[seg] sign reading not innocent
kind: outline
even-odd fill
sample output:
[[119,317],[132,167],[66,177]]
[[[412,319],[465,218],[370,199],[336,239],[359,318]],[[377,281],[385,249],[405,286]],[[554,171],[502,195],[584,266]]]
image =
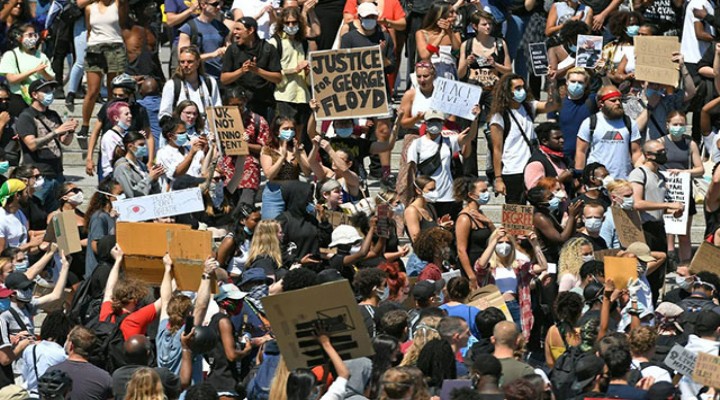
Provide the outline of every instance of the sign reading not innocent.
[[249,154],[245,131],[239,109],[235,106],[225,106],[223,107],[213,107],[209,110],[208,115],[210,127],[216,134],[221,154],[228,156],[245,156]]

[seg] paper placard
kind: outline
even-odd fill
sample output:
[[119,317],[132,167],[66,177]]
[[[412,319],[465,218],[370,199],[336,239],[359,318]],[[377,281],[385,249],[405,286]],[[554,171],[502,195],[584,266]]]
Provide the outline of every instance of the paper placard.
[[200,187],[181,190],[152,195],[129,198],[113,202],[113,207],[119,212],[118,221],[123,222],[135,222],[150,221],[158,218],[167,217],[202,211],[205,209]]
[[603,262],[606,256],[607,258],[608,256],[613,257],[617,255],[619,253],[620,249],[608,249],[604,250],[598,250],[594,251],[594,256],[595,260]]
[[683,375],[687,376],[691,376],[696,364],[697,354],[685,349],[682,345],[675,344],[668,353],[668,354],[664,360],[665,365]]
[[354,118],[388,116],[389,112],[382,55],[380,46],[310,52],[311,84],[314,98],[318,101],[319,108],[316,114],[316,120],[329,120]]
[[533,215],[534,209],[532,206],[528,206],[511,204],[503,204],[502,219],[502,224],[508,234],[513,235],[527,235],[528,233],[533,231]]
[[664,214],[665,229],[667,234],[683,235],[687,234],[690,198],[690,184],[691,180],[690,173],[685,172],[673,175],[665,171],[661,171],[666,180],[667,196],[670,202],[679,202],[686,205],[680,218],[677,218],[670,214]]
[[485,285],[470,295],[468,299],[469,300],[468,305],[475,307],[481,310],[484,310],[489,307],[494,307],[503,311],[507,321],[513,321],[513,318],[506,304],[504,299],[496,285]]
[[672,53],[680,51],[680,43],[677,37],[663,36],[634,36],[635,70],[635,75],[636,79],[676,87],[679,80],[679,71],[678,64],[671,60]]
[[694,256],[691,262],[690,267],[692,273],[695,274],[702,271],[709,271],[717,274],[720,273],[720,252],[720,248],[713,245],[707,242],[703,241]]
[[637,269],[637,259],[634,257],[612,257],[608,256],[604,258],[604,267],[605,279],[613,279],[616,289],[626,289],[630,280],[638,278]]
[[326,355],[315,338],[314,327],[319,322],[324,325],[333,346],[344,360],[373,355],[373,350],[368,333],[348,281],[343,280],[292,291],[262,298],[261,300],[288,369],[309,368],[326,363]]
[[333,228],[333,229],[340,225],[352,225],[350,221],[350,215],[341,211],[323,210],[324,216]]
[[626,249],[631,243],[638,242],[646,243],[645,237],[640,220],[639,212],[632,210],[625,210],[619,207],[613,206],[611,210],[615,226],[621,245]]
[[544,41],[539,43],[529,43],[529,51],[531,59],[531,63],[534,76],[540,76],[547,75],[549,70],[549,61],[546,44]]
[[206,108],[207,111],[208,123],[212,131],[216,133],[217,137],[218,148],[221,154],[227,156],[248,156],[249,150],[241,113],[237,106],[224,106],[222,107],[214,107]]
[[461,276],[461,270],[459,269],[454,269],[447,272],[442,273],[442,278],[446,283],[447,284],[450,280],[450,279]]
[[591,69],[595,67],[602,56],[602,50],[603,40],[602,36],[578,35],[577,38],[577,50],[575,64],[576,67],[588,68]]
[[474,120],[475,116],[472,112],[473,108],[478,105],[482,94],[482,88],[479,86],[442,78],[436,78],[434,82],[434,88],[429,109],[440,111],[446,114],[454,115],[467,120]]
[[547,272],[550,274],[556,274],[557,272],[557,264],[555,263],[547,263]]
[[702,352],[698,352],[695,367],[692,374],[692,379],[697,383],[703,386],[707,386],[713,388],[720,387],[720,357],[712,355]]
[[44,241],[57,243],[59,249],[63,251],[67,255],[79,252],[82,250],[75,211],[71,210],[66,210],[54,216],[47,227]]

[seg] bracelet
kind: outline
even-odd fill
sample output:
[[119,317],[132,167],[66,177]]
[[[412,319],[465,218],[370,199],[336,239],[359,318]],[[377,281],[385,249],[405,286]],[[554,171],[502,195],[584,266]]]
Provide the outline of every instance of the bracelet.
[[202,276],[202,280],[208,280],[212,277],[209,274],[205,273],[203,273]]
[[495,177],[495,181],[502,180],[503,180],[503,178],[499,176],[497,177]]
[[433,44],[428,43],[426,47],[426,48],[430,53],[434,53],[435,54],[439,53],[439,47],[437,46],[431,45]]

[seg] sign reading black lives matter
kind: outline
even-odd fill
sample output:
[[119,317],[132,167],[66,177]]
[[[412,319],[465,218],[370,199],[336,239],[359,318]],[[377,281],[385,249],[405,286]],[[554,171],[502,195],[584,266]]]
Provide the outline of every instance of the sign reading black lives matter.
[[311,84],[314,97],[319,102],[319,109],[315,115],[318,120],[328,120],[352,118],[385,116],[389,113],[382,54],[379,46],[310,52],[311,74]]
[[225,106],[223,107],[211,107],[207,114],[209,121],[208,121],[210,128],[217,136],[220,151],[222,155],[231,156],[247,156],[249,152],[247,141],[243,124],[238,106]]

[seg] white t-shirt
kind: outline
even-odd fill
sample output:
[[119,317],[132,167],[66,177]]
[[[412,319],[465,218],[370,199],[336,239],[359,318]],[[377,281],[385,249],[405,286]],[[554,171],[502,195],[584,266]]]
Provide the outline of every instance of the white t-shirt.
[[[237,9],[241,10],[244,16],[255,18],[266,5],[271,5],[275,8],[280,7],[280,1],[276,0],[269,0],[265,1],[261,0],[234,0],[230,11]],[[257,32],[260,39],[266,40],[270,38],[274,32],[274,24],[271,24],[269,12],[265,12],[257,21],[258,27]]]
[[720,140],[720,133],[714,128],[707,136],[703,136],[704,147],[708,150],[710,154],[710,158],[713,164],[720,162],[720,150],[718,147],[718,143]]
[[123,136],[113,129],[109,129],[101,138],[101,165],[104,176],[112,175],[113,169],[112,161],[115,150],[118,146],[122,148],[124,147],[123,142]]
[[[440,153],[441,157],[441,167],[429,176],[434,179],[439,197],[438,201],[445,202],[454,201],[453,194],[453,179],[451,173],[451,168],[452,154],[461,150],[458,141],[458,135],[453,135],[445,136],[441,135],[443,142],[442,148]],[[415,162],[417,164],[434,156],[438,149],[439,139],[432,141],[427,134],[411,143],[407,149],[407,162]],[[418,151],[420,156],[418,161]]]
[[[506,175],[515,174],[522,174],[531,156],[531,150],[523,136],[523,131],[529,142],[536,138],[532,116],[527,115],[525,107],[521,106],[518,110],[510,109],[512,115],[509,119],[511,126],[503,145],[502,162],[503,163],[502,174]],[[491,116],[490,125],[497,125],[504,130],[504,125],[503,116],[499,113]],[[532,115],[536,114],[537,101],[532,101],[531,105]],[[521,125],[522,131],[518,128],[515,120]],[[513,120],[512,116],[516,119]]]
[[[212,76],[206,76],[202,78],[202,82],[197,89],[183,81],[180,84],[180,92],[177,98],[178,103],[188,99],[194,102],[197,106],[200,113],[205,113],[206,106],[222,106],[221,96],[220,96],[218,83]],[[165,83],[163,88],[158,117],[171,116],[176,105],[173,101],[175,97],[175,82],[171,79]],[[206,82],[211,79],[213,83]]]
[[590,146],[590,152],[586,163],[598,162],[604,165],[612,176],[616,179],[626,179],[632,169],[632,162],[629,141],[639,141],[641,138],[638,127],[635,121],[631,120],[632,136],[628,131],[622,118],[615,120],[608,121],[602,112],[597,112],[597,123],[590,143],[590,117],[586,118],[582,123],[578,132],[578,139],[588,142]]
[[19,210],[12,214],[9,214],[4,207],[0,207],[0,237],[6,239],[6,247],[18,247],[22,244],[26,243],[28,239],[28,230],[27,232],[28,221],[23,212]]
[[639,370],[641,370],[642,377],[652,377],[655,379],[655,383],[660,382],[672,382],[672,378],[668,371],[658,366],[652,365],[646,367],[641,369],[641,361],[634,359],[632,361],[632,368]]
[[[698,63],[710,45],[710,42],[699,41],[695,33],[694,23],[702,21],[694,16],[692,10],[697,9],[704,8],[709,15],[714,15],[714,8],[708,0],[691,0],[687,3],[683,26],[683,32],[681,40],[681,52],[686,63]],[[714,36],[716,30],[709,24],[703,22],[704,31]]]
[[[174,178],[176,167],[182,162],[185,157],[185,155],[178,150],[180,149],[167,145],[159,150],[156,157],[156,163],[163,165],[166,169],[166,173],[161,178],[161,186],[163,191],[167,191],[167,186]],[[185,174],[196,177],[201,177],[202,163],[204,156],[204,151],[198,151],[194,156],[189,168]],[[187,149],[185,153],[187,155]]]

